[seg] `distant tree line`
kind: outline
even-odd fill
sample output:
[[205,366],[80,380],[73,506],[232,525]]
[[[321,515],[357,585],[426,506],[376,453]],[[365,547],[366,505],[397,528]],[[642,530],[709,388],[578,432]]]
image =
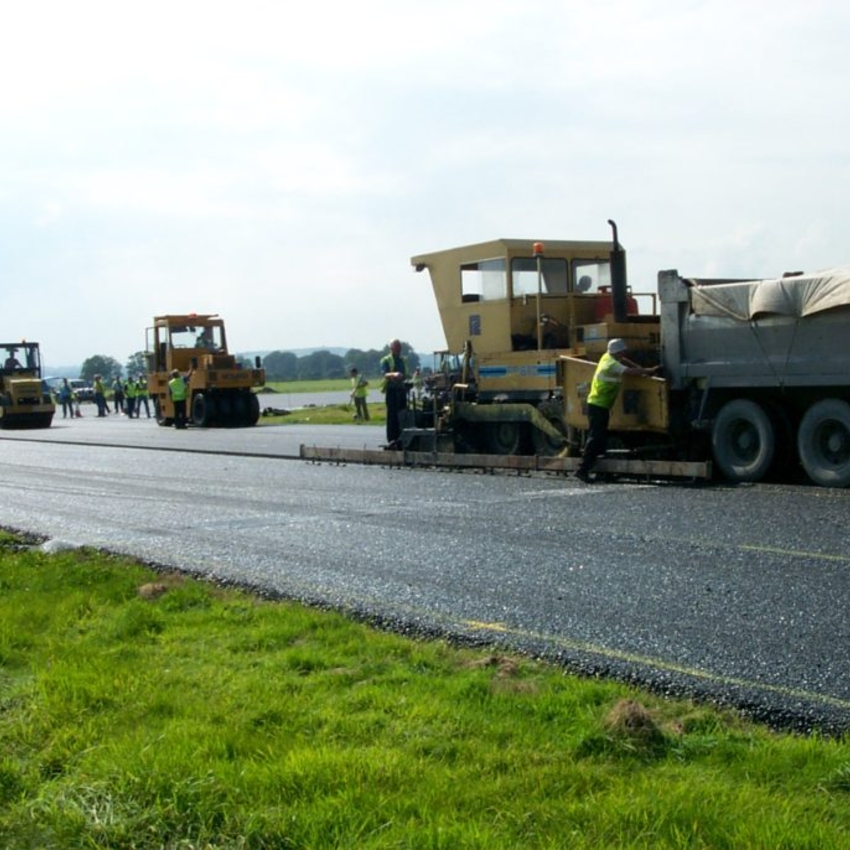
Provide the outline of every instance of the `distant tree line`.
[[[386,345],[382,350],[367,350],[351,349],[341,356],[326,350],[320,350],[300,357],[291,352],[275,350],[262,359],[268,381],[284,381],[334,379],[347,377],[351,367],[356,367],[358,371],[368,377],[376,377],[380,375],[380,361],[390,350]],[[408,343],[402,342],[402,354],[407,360],[409,369],[413,370],[421,365],[419,357]]]
[[[265,356],[262,362],[268,381],[318,380],[346,378],[352,366],[367,377],[378,377],[380,373],[380,361],[389,351],[389,346],[379,350],[367,350],[351,349],[341,356],[326,350],[320,350],[300,357],[289,351],[274,351]],[[81,368],[80,377],[91,382],[98,373],[106,381],[116,377],[144,375],[147,370],[145,352],[139,351],[129,357],[124,367],[113,358],[102,355],[95,355],[85,360]],[[402,355],[406,358],[410,371],[421,366],[420,359],[408,343],[402,341]],[[252,368],[253,364],[250,359],[237,356],[237,360],[246,368]]]

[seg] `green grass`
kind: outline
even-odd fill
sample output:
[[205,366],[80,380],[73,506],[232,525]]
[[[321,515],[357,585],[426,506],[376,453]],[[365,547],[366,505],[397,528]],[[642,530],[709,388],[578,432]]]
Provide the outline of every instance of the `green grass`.
[[[325,425],[358,425],[362,424],[373,425],[383,425],[386,421],[386,406],[382,403],[368,403],[370,418],[369,422],[361,422],[353,420],[354,408],[343,404],[326,405],[321,407],[294,409],[283,415],[260,416],[258,425],[289,425],[302,424]],[[270,405],[266,405],[261,402],[261,409]]]
[[[369,402],[370,422],[366,423],[355,422],[353,418],[354,410],[353,404],[334,404],[317,407],[289,410],[285,415],[260,416],[259,425],[285,425],[306,424],[321,425],[360,424],[383,425],[386,421],[386,405],[382,402]],[[259,398],[261,410],[268,408],[286,409],[285,400],[276,399],[276,394],[291,394],[342,391],[350,390],[350,380],[322,380],[320,381],[272,382],[266,385],[273,389],[275,393],[260,393]]]
[[310,393],[344,391],[352,389],[350,379],[324,379],[321,380],[280,382],[270,381],[266,383],[266,387],[270,388],[277,393]]
[[614,683],[576,678],[531,659],[451,647],[442,641],[420,642],[373,630],[339,615],[260,598],[181,577],[158,575],[132,562],[85,551],[50,555],[0,546],[0,846],[12,848],[536,848],[846,848],[850,817],[850,748],[847,741],[776,734],[705,707],[658,699]]

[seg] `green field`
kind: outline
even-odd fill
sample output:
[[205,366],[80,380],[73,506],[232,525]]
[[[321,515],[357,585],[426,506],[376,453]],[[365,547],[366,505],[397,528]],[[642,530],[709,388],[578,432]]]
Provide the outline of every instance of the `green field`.
[[267,382],[265,386],[271,389],[275,393],[289,393],[293,394],[302,393],[311,393],[341,391],[350,390],[351,386],[349,379],[339,379],[331,380],[326,380],[278,382],[273,381]]
[[[370,419],[369,423],[360,423],[353,420],[354,406],[349,404],[333,404],[320,407],[291,409],[284,415],[261,416],[258,424],[263,425],[311,424],[318,425],[359,424],[382,425],[386,423],[386,408],[384,402],[369,402]],[[325,381],[272,382],[266,385],[275,392],[258,394],[261,410],[268,408],[286,408],[286,404],[280,400],[276,400],[276,395],[286,395],[287,403],[291,394],[345,391],[350,390],[350,382],[346,380]]]
[[152,571],[125,559],[84,551],[45,555],[3,534],[0,538],[0,847],[11,848],[437,848],[813,848],[847,848],[850,828],[850,747],[846,741],[774,733],[707,707],[654,697],[615,683],[577,677],[528,658],[381,633],[343,616]]

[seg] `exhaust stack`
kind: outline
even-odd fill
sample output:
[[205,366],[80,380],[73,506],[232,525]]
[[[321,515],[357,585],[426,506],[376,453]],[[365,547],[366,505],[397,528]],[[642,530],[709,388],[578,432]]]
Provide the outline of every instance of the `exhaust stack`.
[[612,220],[607,220],[612,229],[612,248],[610,253],[612,302],[614,319],[615,323],[624,323],[628,321],[627,292],[627,279],[625,253],[618,240],[617,224]]

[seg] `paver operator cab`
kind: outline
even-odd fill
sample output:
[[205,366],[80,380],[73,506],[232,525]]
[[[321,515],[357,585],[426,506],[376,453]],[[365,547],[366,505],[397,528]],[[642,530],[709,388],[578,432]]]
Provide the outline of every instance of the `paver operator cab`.
[[[654,293],[633,293],[626,284],[625,254],[617,239],[616,225],[612,221],[613,242],[556,240],[537,243],[530,240],[503,239],[415,256],[410,261],[416,270],[429,272],[449,351],[463,353],[462,379],[449,392],[437,393],[418,423],[437,428],[440,451],[467,451],[508,455],[522,454],[555,455],[568,448],[569,438],[564,406],[562,358],[566,355],[597,360],[612,337],[628,338],[632,358],[648,366],[658,362],[659,326]],[[401,437],[406,449],[433,449],[434,433],[428,429],[407,428]],[[664,418],[652,409],[659,401],[653,392],[640,400],[648,408],[638,417],[644,421]],[[638,300],[647,302],[649,313],[641,316]]]
[[187,383],[187,409],[189,421],[198,427],[240,427],[256,425],[261,408],[253,389],[265,385],[265,373],[257,356],[254,368],[245,368],[228,352],[224,322],[217,314],[194,314],[155,316],[153,328],[147,328],[148,389],[154,404],[157,422],[164,427],[174,422],[174,405],[168,390],[168,384],[173,371],[189,376]]
[[22,341],[15,343],[0,343],[0,427],[5,429],[20,428],[45,428],[50,426],[55,412],[55,404],[48,388],[42,379],[42,370],[39,343]]

